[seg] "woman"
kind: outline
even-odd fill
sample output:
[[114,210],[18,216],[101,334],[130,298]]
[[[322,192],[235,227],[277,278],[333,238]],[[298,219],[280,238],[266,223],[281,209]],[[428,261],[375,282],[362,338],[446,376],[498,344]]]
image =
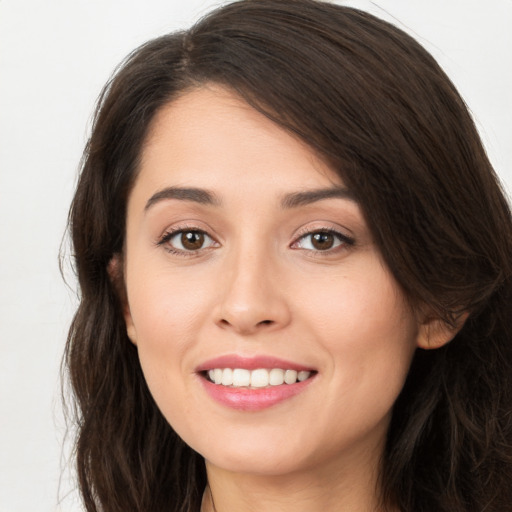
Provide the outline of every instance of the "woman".
[[512,226],[510,211],[463,101],[433,59],[409,36],[387,23],[354,9],[308,0],[246,0],[216,10],[188,31],[161,37],[134,51],[107,86],[100,100],[69,219],[82,298],[69,335],[66,359],[77,402],[77,470],[87,511],[290,511],[507,511],[512,503],[512,409],[511,282]]

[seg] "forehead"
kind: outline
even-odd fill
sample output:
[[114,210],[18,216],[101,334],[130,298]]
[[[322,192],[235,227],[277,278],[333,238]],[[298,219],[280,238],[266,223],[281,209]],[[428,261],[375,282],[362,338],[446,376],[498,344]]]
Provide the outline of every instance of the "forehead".
[[250,106],[241,98],[230,90],[217,86],[210,85],[188,91],[160,109],[157,113],[149,129],[142,152],[139,179],[155,187],[167,185],[168,180],[180,185],[198,185],[206,182],[213,187],[227,185],[226,180],[239,182],[250,179],[264,182],[270,187],[283,188],[287,185],[306,188],[341,184],[341,180],[318,155],[306,144]]

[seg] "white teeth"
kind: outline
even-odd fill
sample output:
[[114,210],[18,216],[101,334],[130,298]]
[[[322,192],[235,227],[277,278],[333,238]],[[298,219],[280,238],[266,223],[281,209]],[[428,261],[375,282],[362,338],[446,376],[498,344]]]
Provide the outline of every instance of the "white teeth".
[[269,372],[265,369],[258,369],[251,372],[251,386],[259,388],[265,387],[269,385]]
[[269,384],[272,385],[282,385],[284,382],[284,370],[275,368],[269,371]]
[[233,387],[248,387],[251,383],[251,372],[246,369],[233,369]]
[[209,380],[218,385],[237,387],[244,387],[263,388],[269,386],[278,386],[284,383],[289,385],[307,380],[311,375],[311,371],[305,371],[287,370],[276,368],[270,370],[264,369],[249,370],[238,368],[233,369],[229,368],[216,368],[208,371],[207,373]]
[[222,382],[222,377],[223,373],[222,369],[218,368],[213,370],[214,374],[214,378],[212,379],[215,384],[221,384]]
[[310,377],[310,372],[308,371],[300,371],[297,376],[297,380],[300,382],[304,381],[305,380]]
[[284,382],[287,384],[292,384],[296,382],[297,378],[297,371],[293,370],[286,370],[284,376]]
[[227,368],[223,370],[221,384],[225,386],[229,386],[233,384],[233,370],[229,368]]

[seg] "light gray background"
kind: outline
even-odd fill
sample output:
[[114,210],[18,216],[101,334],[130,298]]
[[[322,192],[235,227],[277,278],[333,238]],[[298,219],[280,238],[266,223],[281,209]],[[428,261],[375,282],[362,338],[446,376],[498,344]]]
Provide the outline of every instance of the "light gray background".
[[[66,288],[59,273],[58,255],[81,152],[86,140],[93,106],[100,89],[117,63],[131,50],[147,39],[188,25],[219,2],[195,0],[0,0],[0,512],[61,511],[69,512],[80,510],[70,473],[66,468],[67,450],[62,451],[65,429],[60,404],[59,363],[75,302],[73,277],[67,269],[71,288]],[[368,10],[394,22],[411,33],[435,55],[457,86],[472,110],[492,161],[508,188],[512,189],[512,0],[379,0],[375,3],[355,0],[347,3]]]

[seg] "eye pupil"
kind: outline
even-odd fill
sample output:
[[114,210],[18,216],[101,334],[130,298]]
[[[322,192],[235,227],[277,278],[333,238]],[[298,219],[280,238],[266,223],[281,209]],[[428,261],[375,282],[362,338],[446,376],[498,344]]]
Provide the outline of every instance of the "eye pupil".
[[326,250],[331,248],[334,244],[334,235],[327,233],[316,233],[312,235],[312,244],[316,249],[321,250]]
[[203,233],[196,231],[189,231],[181,233],[181,243],[184,248],[190,250],[198,250],[203,246],[205,237]]

